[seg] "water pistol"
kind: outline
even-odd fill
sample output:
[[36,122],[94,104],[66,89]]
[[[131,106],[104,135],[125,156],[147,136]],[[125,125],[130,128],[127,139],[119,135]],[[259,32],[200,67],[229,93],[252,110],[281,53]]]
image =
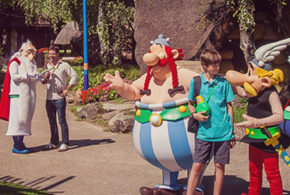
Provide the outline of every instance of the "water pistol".
[[203,115],[208,116],[210,112],[210,109],[208,103],[203,100],[205,99],[201,98],[203,97],[199,95],[199,96],[196,97],[196,105],[197,103],[196,107],[196,111],[197,113],[205,111],[206,113]]
[[290,166],[290,157],[289,155],[283,147],[279,142],[278,139],[280,137],[280,133],[278,132],[277,132],[273,135],[271,134],[267,128],[268,127],[262,126],[259,128],[263,129],[268,138],[264,142],[266,146],[272,145],[278,153],[279,155],[284,161],[289,168]]

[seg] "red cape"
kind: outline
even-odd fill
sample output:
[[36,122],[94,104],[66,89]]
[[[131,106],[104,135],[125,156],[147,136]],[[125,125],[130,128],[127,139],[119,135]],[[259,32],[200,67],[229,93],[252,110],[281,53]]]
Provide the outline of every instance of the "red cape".
[[20,66],[21,62],[17,58],[13,58],[9,63],[7,67],[7,70],[5,76],[3,85],[3,89],[0,102],[0,119],[6,120],[7,121],[9,120],[9,116],[10,100],[9,96],[10,88],[10,77],[9,70],[10,64],[14,61],[16,61]]

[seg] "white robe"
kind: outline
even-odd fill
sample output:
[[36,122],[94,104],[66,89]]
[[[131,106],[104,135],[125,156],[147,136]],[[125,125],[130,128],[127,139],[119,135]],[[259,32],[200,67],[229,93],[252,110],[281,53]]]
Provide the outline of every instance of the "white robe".
[[20,97],[10,98],[10,103],[9,120],[8,129],[6,135],[12,136],[31,135],[31,123],[35,108],[36,98],[36,82],[39,80],[36,78],[31,78],[29,75],[37,74],[37,68],[35,64],[31,62],[25,57],[17,57],[21,61],[20,65],[15,61],[10,64],[9,71],[11,79],[10,82],[10,91],[9,95],[18,95]]

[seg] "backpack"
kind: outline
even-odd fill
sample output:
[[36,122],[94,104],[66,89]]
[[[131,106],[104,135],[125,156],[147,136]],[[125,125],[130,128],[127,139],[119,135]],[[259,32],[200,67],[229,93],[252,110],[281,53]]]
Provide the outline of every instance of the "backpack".
[[[194,82],[194,94],[193,101],[190,100],[190,104],[195,105],[196,103],[196,97],[199,95],[200,91],[201,84],[201,80],[200,76],[195,76],[194,78],[193,76]],[[192,115],[193,114],[191,114],[188,121],[188,125],[187,130],[192,133],[195,133],[196,134],[199,127],[199,123],[198,120],[194,119]]]

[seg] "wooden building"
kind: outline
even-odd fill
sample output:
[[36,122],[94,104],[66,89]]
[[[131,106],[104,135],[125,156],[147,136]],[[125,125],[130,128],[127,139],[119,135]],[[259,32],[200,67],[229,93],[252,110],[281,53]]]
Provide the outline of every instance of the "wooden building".
[[[54,39],[55,36],[51,27],[50,23],[41,21],[28,26],[25,22],[25,19],[23,15],[12,13],[0,13],[0,16],[4,22],[2,25],[2,43],[4,51],[3,64],[7,64],[11,56],[20,48],[22,43],[28,39],[34,44],[37,49],[43,48],[49,46],[50,40]],[[36,56],[37,63],[41,61],[40,56]]]

